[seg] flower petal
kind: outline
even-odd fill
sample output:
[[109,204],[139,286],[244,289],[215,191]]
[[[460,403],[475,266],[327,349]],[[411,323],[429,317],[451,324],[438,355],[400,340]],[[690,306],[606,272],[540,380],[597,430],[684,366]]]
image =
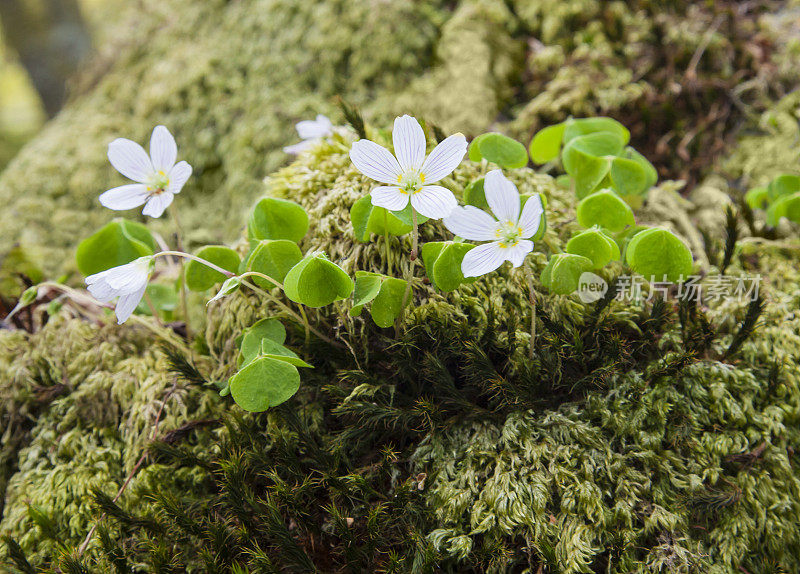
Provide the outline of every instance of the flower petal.
[[410,197],[398,187],[390,186],[380,186],[373,189],[371,193],[371,199],[372,205],[385,208],[390,211],[399,211],[403,209],[407,206]]
[[500,267],[506,259],[506,255],[507,249],[501,248],[499,242],[496,241],[475,247],[466,253],[462,262],[462,272],[465,277],[477,277],[493,271]]
[[523,230],[522,237],[529,238],[536,234],[540,226],[542,216],[544,211],[540,195],[536,194],[527,200],[523,208],[519,221],[519,227]]
[[424,186],[418,191],[411,196],[411,203],[414,209],[424,216],[430,219],[440,219],[449,216],[458,204],[456,199],[451,191],[441,186],[433,185],[435,186]]
[[421,167],[425,159],[426,145],[426,139],[423,131],[418,121],[414,118],[408,115],[404,115],[395,119],[393,131],[393,141],[394,151],[401,168],[405,171],[413,170],[416,171]]
[[146,185],[137,183],[122,186],[111,189],[103,193],[99,197],[99,202],[105,207],[114,210],[125,210],[140,206],[147,201],[148,193]]
[[506,259],[510,261],[515,268],[521,266],[525,258],[533,249],[534,245],[532,241],[521,239],[514,247],[506,248]]
[[151,197],[147,202],[142,212],[143,215],[149,216],[155,218],[159,218],[170,204],[171,204],[174,198],[173,194],[167,191]]
[[118,301],[115,308],[115,312],[119,325],[127,321],[127,320],[134,311],[143,297],[146,289],[146,282],[140,289],[132,293],[121,296]]
[[456,207],[449,216],[444,219],[443,223],[452,233],[465,239],[476,241],[491,241],[497,239],[496,231],[499,223],[490,215],[484,211],[474,206],[469,205],[462,207]]
[[365,175],[382,183],[397,184],[402,173],[400,166],[394,156],[385,148],[369,140],[361,139],[352,145],[349,155],[356,168]]
[[466,139],[461,133],[450,136],[438,144],[427,158],[422,166],[421,173],[423,174],[425,183],[433,183],[445,177],[454,171],[456,167],[460,164],[467,149],[467,144]]
[[[86,278],[87,285],[87,289],[95,299],[101,302],[106,303],[118,296],[118,292],[111,287],[105,280],[96,280],[95,282],[89,283],[89,277]],[[91,277],[97,277],[96,276],[89,276]]]
[[157,171],[163,171],[166,175],[170,171],[175,164],[177,157],[177,146],[174,138],[167,128],[162,125],[158,125],[152,132],[150,143],[150,155],[154,169]]
[[520,209],[520,197],[515,185],[504,176],[501,170],[497,169],[491,171],[485,176],[484,187],[486,199],[492,211],[499,221],[510,221],[513,223],[517,223],[519,219]]
[[168,174],[169,184],[166,191],[171,194],[175,194],[179,193],[192,173],[192,166],[185,161],[181,161],[174,166]]
[[303,152],[313,147],[316,143],[316,137],[311,139],[307,139],[292,145],[286,146],[283,149],[284,152],[291,155],[298,155]]
[[108,151],[108,158],[112,165],[123,175],[128,178],[141,183],[145,183],[147,179],[153,175],[154,171],[150,158],[142,147],[138,144],[130,140],[122,138],[118,138],[109,144]]
[[313,139],[325,137],[332,134],[332,122],[325,116],[321,114],[317,114],[316,120],[305,120],[301,121],[296,124],[296,131],[301,139]]
[[[132,292],[140,288],[141,284],[146,284],[149,278],[148,267],[144,265],[138,259],[129,263],[119,266],[110,269],[97,275],[104,275],[103,280],[119,295]],[[87,282],[95,276],[91,276],[86,279]]]

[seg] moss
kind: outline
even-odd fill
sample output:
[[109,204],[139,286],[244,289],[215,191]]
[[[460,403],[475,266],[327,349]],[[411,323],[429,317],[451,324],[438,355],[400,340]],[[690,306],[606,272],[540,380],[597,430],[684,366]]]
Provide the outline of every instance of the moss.
[[[55,554],[60,541],[77,546],[89,531],[96,517],[90,502],[92,489],[98,489],[113,496],[137,463],[151,437],[157,418],[162,431],[173,430],[192,420],[220,414],[224,409],[216,393],[188,386],[167,371],[165,361],[159,350],[154,350],[151,332],[138,328],[93,325],[83,320],[60,317],[50,321],[38,334],[26,336],[16,332],[3,332],[0,341],[4,401],[0,416],[4,423],[1,482],[4,505],[0,533],[14,536],[38,560]],[[34,517],[36,511],[56,522],[56,540],[47,539]],[[131,487],[135,493],[137,481],[146,480],[146,473],[135,477]]]

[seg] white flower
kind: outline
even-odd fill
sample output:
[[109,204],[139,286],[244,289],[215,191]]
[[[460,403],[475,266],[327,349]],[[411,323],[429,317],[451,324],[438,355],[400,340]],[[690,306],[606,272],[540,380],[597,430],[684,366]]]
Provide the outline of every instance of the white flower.
[[300,154],[310,148],[322,138],[330,136],[334,133],[332,121],[322,114],[318,114],[315,120],[304,120],[297,123],[296,128],[298,134],[302,141],[296,144],[284,147],[283,152],[294,155]]
[[153,256],[145,256],[137,259],[129,263],[86,277],[85,281],[91,294],[101,302],[107,303],[119,296],[115,311],[119,324],[124,323],[131,315],[143,297],[153,266]]
[[144,204],[143,214],[156,218],[160,217],[173,200],[175,194],[179,193],[192,173],[192,168],[185,160],[176,164],[177,154],[176,142],[166,127],[159,125],[153,130],[150,142],[150,155],[138,144],[128,139],[118,138],[108,146],[108,157],[112,165],[123,175],[138,183],[121,186],[104,192],[99,198],[101,205],[114,210],[127,210]]
[[350,158],[357,169],[370,178],[389,185],[376,187],[371,191],[372,204],[390,211],[399,211],[405,208],[410,201],[413,208],[425,217],[439,219],[448,216],[458,203],[451,191],[441,186],[431,185],[452,173],[462,160],[467,148],[467,141],[461,133],[450,136],[437,145],[426,159],[426,138],[420,125],[415,118],[405,115],[395,119],[392,136],[396,158],[385,148],[369,140],[362,139],[354,143],[350,152]]
[[536,195],[527,200],[520,216],[521,198],[515,185],[506,178],[500,170],[493,170],[486,175],[484,185],[486,199],[495,217],[473,206],[457,207],[450,216],[444,219],[445,226],[453,233],[465,239],[477,241],[491,241],[467,252],[462,262],[462,272],[465,277],[477,277],[495,270],[506,261],[510,261],[514,267],[519,267],[523,262],[527,254],[532,251],[534,244],[528,239],[535,235],[540,226],[543,209],[540,197]]

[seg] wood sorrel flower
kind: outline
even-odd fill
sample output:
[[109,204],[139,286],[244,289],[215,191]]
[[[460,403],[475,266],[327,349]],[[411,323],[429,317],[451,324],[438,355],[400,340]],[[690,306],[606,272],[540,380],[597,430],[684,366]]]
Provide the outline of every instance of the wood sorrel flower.
[[462,133],[450,136],[437,145],[426,159],[426,138],[418,120],[405,114],[394,121],[393,142],[396,157],[385,148],[374,142],[363,139],[354,143],[350,151],[350,157],[357,169],[365,175],[375,180],[389,185],[376,187],[371,192],[371,204],[392,211],[401,211],[410,203],[417,212],[431,219],[447,217],[458,204],[451,191],[439,185],[431,185],[450,174],[458,166],[466,152],[467,142]]
[[128,139],[118,138],[108,146],[108,158],[112,165],[123,175],[138,183],[121,186],[104,192],[99,198],[101,205],[114,210],[127,210],[144,204],[143,214],[156,218],[160,217],[173,200],[175,194],[179,193],[192,173],[192,168],[185,160],[176,164],[177,154],[176,142],[166,127],[159,125],[153,130],[150,142],[150,155],[138,144]]
[[311,147],[322,138],[330,136],[334,133],[332,121],[322,114],[318,114],[315,120],[305,120],[301,121],[296,124],[296,130],[302,141],[296,144],[284,147],[283,151],[289,154],[296,155],[305,151]]
[[465,239],[477,241],[491,241],[468,251],[462,262],[462,272],[465,277],[477,277],[495,270],[506,261],[510,261],[514,267],[519,267],[535,245],[528,239],[535,235],[540,226],[543,209],[540,197],[536,195],[527,200],[520,216],[521,198],[515,185],[506,178],[500,170],[493,170],[486,175],[484,185],[486,199],[495,217],[473,206],[456,207],[450,216],[444,219],[445,226],[453,233]]
[[154,265],[152,256],[145,256],[126,264],[109,269],[86,277],[85,282],[90,293],[101,302],[107,303],[119,296],[115,309],[119,325],[124,323],[134,311],[144,295],[147,284]]

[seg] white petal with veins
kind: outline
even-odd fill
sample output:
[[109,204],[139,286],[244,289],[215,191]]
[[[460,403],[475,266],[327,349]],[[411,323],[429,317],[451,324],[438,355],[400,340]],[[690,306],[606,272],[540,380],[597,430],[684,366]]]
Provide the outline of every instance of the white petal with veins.
[[441,219],[449,216],[457,205],[457,201],[452,192],[446,188],[434,185],[432,186],[428,185],[423,187],[411,196],[411,203],[414,209],[424,216],[430,219]]
[[506,249],[500,247],[500,243],[496,241],[477,246],[466,253],[462,262],[462,272],[465,277],[478,277],[493,271],[500,267],[506,259]]
[[169,192],[163,192],[159,194],[152,196],[147,202],[142,212],[145,215],[155,218],[159,218],[170,204],[171,204],[174,198],[173,194]]
[[174,138],[167,128],[163,125],[159,125],[153,130],[150,141],[150,155],[155,172],[162,171],[166,174],[172,169],[175,164],[177,157],[177,146]]
[[393,184],[398,184],[402,171],[395,157],[385,148],[369,140],[362,139],[353,143],[349,155],[356,168],[365,175],[382,183]]
[[418,171],[425,159],[426,143],[426,139],[423,131],[418,121],[414,118],[408,115],[404,115],[395,119],[392,136],[393,140],[394,151],[401,169],[405,171]]
[[137,183],[138,184],[130,184],[111,189],[105,192],[99,196],[100,203],[105,207],[114,210],[125,210],[140,206],[146,202],[149,194],[146,185]]
[[409,199],[408,194],[403,192],[400,188],[393,186],[378,186],[371,191],[371,201],[372,205],[385,208],[390,211],[399,211],[403,209],[408,205]]
[[192,173],[192,166],[185,161],[181,161],[172,168],[168,175],[169,179],[169,184],[166,191],[171,194],[175,194],[179,193]]
[[519,227],[523,230],[521,236],[525,238],[529,238],[536,234],[540,226],[542,217],[544,210],[540,196],[537,194],[528,199],[523,207],[519,222]]
[[453,172],[461,162],[467,150],[467,144],[466,139],[461,133],[450,136],[437,145],[424,162],[421,171],[425,179],[425,183],[433,183],[440,180]]
[[510,221],[513,223],[517,223],[519,219],[520,209],[520,198],[516,186],[505,177],[499,169],[490,171],[485,177],[484,189],[487,202],[495,216],[502,221]]
[[454,234],[465,239],[476,241],[491,241],[497,239],[496,233],[498,222],[484,211],[474,206],[469,205],[462,207],[456,207],[449,216],[443,220],[444,225]]
[[143,148],[138,144],[130,140],[122,138],[118,138],[109,144],[108,151],[108,158],[111,163],[122,175],[140,183],[144,183],[153,175],[154,171],[150,158]]

